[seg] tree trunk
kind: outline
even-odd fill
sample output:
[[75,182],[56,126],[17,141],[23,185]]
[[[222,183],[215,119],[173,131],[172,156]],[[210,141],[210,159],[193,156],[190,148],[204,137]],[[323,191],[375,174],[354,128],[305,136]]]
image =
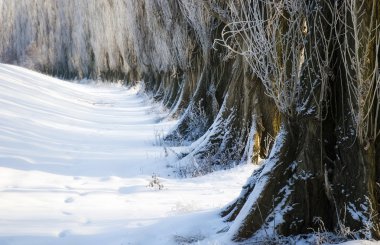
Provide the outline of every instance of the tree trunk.
[[193,144],[191,152],[184,160],[196,160],[200,173],[204,174],[222,168],[229,168],[242,162],[253,162],[257,164],[260,157],[266,157],[271,147],[271,141],[275,136],[279,128],[278,124],[279,119],[276,117],[277,111],[274,104],[265,94],[260,81],[256,78],[251,80],[250,75],[252,74],[247,74],[248,68],[244,63],[243,58],[237,58],[232,65],[226,67],[230,69],[224,70],[222,78],[224,83],[228,84],[224,93],[224,99],[219,111],[213,123],[206,133],[197,141]]
[[321,123],[311,120],[299,122],[285,119],[270,155],[262,167],[254,173],[242,192],[240,198],[222,214],[229,220],[235,220],[230,232],[234,240],[240,241],[256,235],[261,236],[280,234],[284,235],[308,233],[310,228],[316,228],[313,217],[321,217],[327,227],[331,227],[332,223],[329,214],[331,208],[324,188],[324,179],[325,171],[321,151],[323,152],[321,128]]

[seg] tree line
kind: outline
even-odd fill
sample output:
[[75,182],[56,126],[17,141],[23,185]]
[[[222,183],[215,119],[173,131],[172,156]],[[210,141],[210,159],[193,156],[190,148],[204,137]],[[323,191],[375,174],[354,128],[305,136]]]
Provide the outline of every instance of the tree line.
[[379,239],[380,163],[379,121],[380,69],[380,3],[376,0],[154,0],[104,0],[88,1],[0,0],[0,61],[17,64],[66,78],[83,78],[134,81],[143,81],[147,93],[170,109],[169,116],[179,118],[177,125],[165,138],[166,145],[189,145],[190,151],[182,155],[180,161],[195,162],[192,168],[185,170],[187,175],[198,175],[248,162],[257,164],[260,159],[265,159],[258,170],[254,172],[243,188],[240,197],[223,211],[222,215],[231,225],[227,232],[231,238],[238,241],[269,233],[282,235],[303,234],[319,229],[323,223],[324,230],[359,237]]

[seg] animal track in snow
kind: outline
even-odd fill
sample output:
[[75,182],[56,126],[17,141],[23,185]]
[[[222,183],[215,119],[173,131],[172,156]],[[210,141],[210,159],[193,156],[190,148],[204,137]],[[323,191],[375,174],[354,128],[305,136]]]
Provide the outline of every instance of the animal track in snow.
[[74,198],[70,197],[66,199],[65,198],[65,203],[70,203],[74,202]]

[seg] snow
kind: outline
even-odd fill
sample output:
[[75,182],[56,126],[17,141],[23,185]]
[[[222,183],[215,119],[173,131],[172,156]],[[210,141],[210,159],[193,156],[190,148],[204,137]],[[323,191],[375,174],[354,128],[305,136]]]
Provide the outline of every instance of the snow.
[[372,245],[379,244],[378,242],[365,240],[351,240],[353,241],[350,241],[346,242],[340,244],[342,245]]
[[[227,226],[218,215],[219,210],[238,196],[243,185],[254,169],[253,165],[243,165],[230,170],[216,172],[199,178],[179,179],[173,173],[173,168],[167,167],[176,165],[174,156],[167,157],[163,147],[155,145],[159,133],[168,131],[176,121],[158,120],[162,115],[155,112],[155,107],[140,93],[138,88],[128,88],[120,84],[111,84],[95,82],[84,84],[63,81],[15,66],[0,64],[0,244],[177,244],[200,240],[199,244],[229,244],[222,234],[216,233]],[[154,173],[165,188],[148,187]]]
[[[15,66],[0,64],[0,244],[171,244],[231,244],[230,239],[253,203],[266,181],[265,174],[272,169],[273,164],[267,164],[249,201],[227,233],[230,224],[223,222],[219,215],[220,210],[236,198],[256,167],[248,164],[196,178],[179,179],[174,173],[180,163],[175,158],[175,154],[158,145],[160,138],[177,122],[168,120],[158,120],[166,116],[140,92],[139,87],[128,88],[119,83],[88,82],[84,84],[63,81]],[[148,187],[153,180],[152,176],[156,176],[163,189],[159,190],[158,186]],[[352,241],[344,244],[375,244],[368,241]],[[282,143],[283,137],[277,137],[276,145]],[[275,150],[269,158],[276,159]],[[302,244],[302,239],[296,243]]]
[[[240,228],[242,224],[245,220],[250,212],[254,209],[260,196],[268,183],[268,176],[275,167],[278,162],[278,157],[281,147],[284,143],[286,134],[286,132],[282,126],[276,139],[272,150],[269,157],[265,162],[262,170],[260,174],[257,178],[252,178],[251,181],[256,181],[255,186],[253,191],[252,191],[240,212],[237,216],[228,233],[229,233],[231,237],[238,233]],[[281,216],[275,218],[278,220],[282,220]],[[282,213],[278,214],[281,215]]]

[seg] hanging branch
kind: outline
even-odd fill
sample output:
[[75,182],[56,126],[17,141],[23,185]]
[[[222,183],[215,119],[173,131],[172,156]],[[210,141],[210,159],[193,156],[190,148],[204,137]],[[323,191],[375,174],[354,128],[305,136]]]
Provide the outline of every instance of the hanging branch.
[[356,124],[356,134],[360,142],[368,147],[373,144],[380,134],[379,123],[379,114],[380,106],[379,102],[380,88],[379,63],[380,29],[380,20],[376,13],[378,2],[377,0],[362,1],[354,0],[345,0],[339,12],[339,22],[343,26],[342,35],[337,38],[340,42],[340,50],[343,60],[349,96],[351,116]]
[[[244,56],[256,76],[260,78],[266,89],[267,95],[271,97],[281,112],[289,117],[293,118],[313,115],[318,118],[322,118],[322,108],[328,89],[328,77],[323,77],[329,63],[332,58],[330,39],[331,34],[317,27],[323,18],[322,10],[315,1],[297,0],[270,1],[256,0],[246,1],[242,0],[230,1],[229,7],[231,11],[232,21],[224,28],[221,38],[215,42],[227,48],[232,52]],[[315,77],[310,76],[305,79],[305,72],[310,72],[312,69]],[[316,39],[320,34],[321,38],[317,40],[311,40],[312,38]],[[326,45],[325,49],[320,50],[322,45]],[[318,50],[317,54],[310,49]],[[315,15],[313,19],[308,18]]]

